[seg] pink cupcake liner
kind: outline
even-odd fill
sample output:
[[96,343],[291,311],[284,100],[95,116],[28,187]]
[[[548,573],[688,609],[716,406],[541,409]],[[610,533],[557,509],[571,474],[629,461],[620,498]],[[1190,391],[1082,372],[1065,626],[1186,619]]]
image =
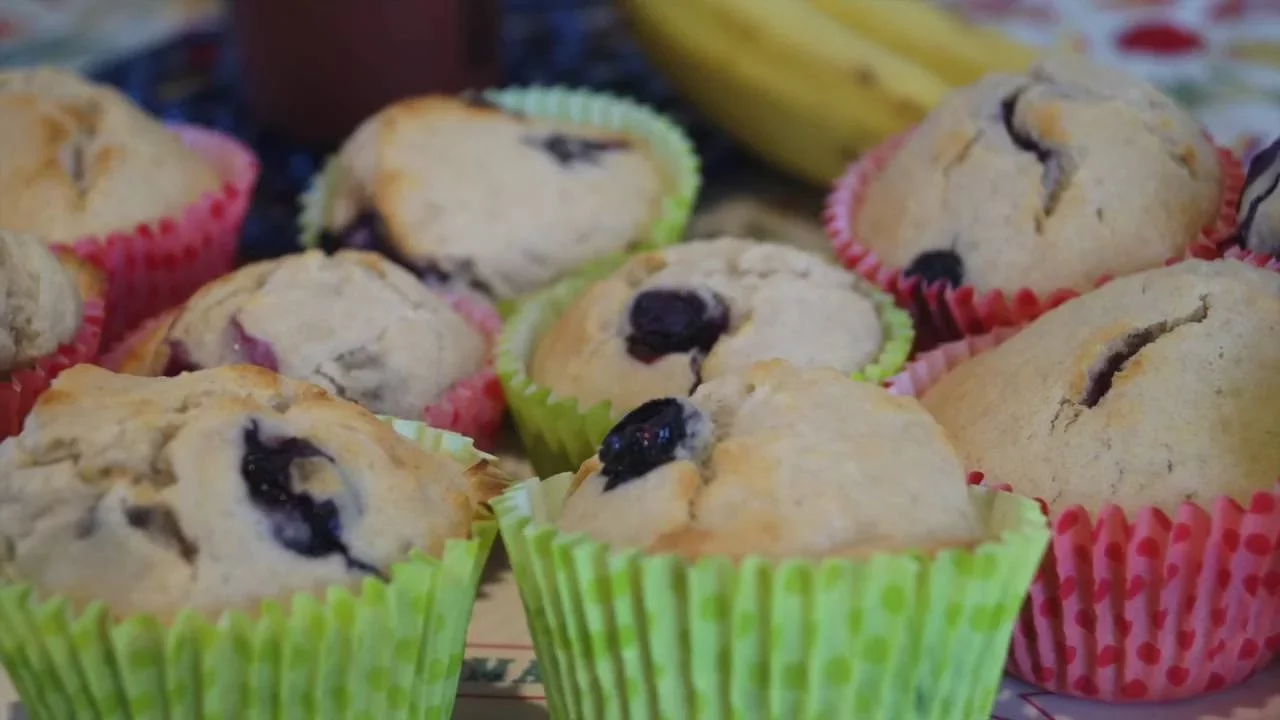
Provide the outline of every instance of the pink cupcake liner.
[[8,378],[0,382],[0,440],[20,433],[25,419],[39,397],[62,371],[75,365],[95,361],[99,349],[105,318],[105,306],[102,298],[89,298],[84,301],[81,326],[71,340],[59,347],[55,353],[39,360],[30,368],[13,372]]
[[[1014,632],[1008,668],[1013,675],[1053,692],[1113,702],[1171,701],[1208,693],[1242,682],[1280,655],[1280,480],[1273,489],[1256,492],[1246,506],[1224,496],[1207,508],[1187,502],[1171,517],[1156,508],[1145,508],[1129,518],[1118,506],[1106,505],[1094,516],[1078,505],[1050,517],[1053,537],[1042,566],[1031,587]],[[951,368],[1015,335],[1018,328],[1001,328],[988,335],[965,338],[923,354],[887,384],[893,393],[918,396]]]
[[173,129],[185,143],[208,161],[225,181],[221,189],[194,202],[179,215],[142,224],[129,231],[114,232],[103,237],[90,236],[71,243],[76,253],[107,269],[107,317],[103,332],[104,342],[114,342],[143,320],[180,303],[205,283],[230,271],[235,265],[241,227],[246,216],[261,166],[253,152],[233,137],[211,130],[189,125],[173,125]]
[[[886,141],[852,164],[836,182],[826,201],[824,225],[835,252],[845,266],[890,293],[902,307],[913,310],[923,347],[964,336],[987,333],[998,327],[1023,325],[1080,293],[1072,289],[1062,289],[1043,295],[1026,288],[1008,292],[1001,290],[981,291],[967,284],[953,289],[942,282],[924,283],[918,278],[904,276],[901,268],[887,266],[873,251],[861,243],[856,231],[856,218],[871,180],[885,167],[911,136],[910,130]],[[1189,247],[1187,253],[1167,259],[1172,262],[1186,258],[1193,248],[1219,243],[1231,233],[1238,201],[1244,185],[1244,173],[1240,162],[1229,149],[1215,145],[1223,171],[1223,200],[1217,217]],[[1110,277],[1101,277],[1096,284],[1103,284]]]
[[[432,427],[462,434],[472,438],[479,449],[492,449],[501,425],[506,407],[505,399],[493,365],[492,351],[501,327],[501,320],[496,308],[483,301],[464,294],[452,294],[447,297],[454,309],[485,337],[490,352],[483,368],[472,375],[455,382],[436,402],[424,410],[422,420]],[[142,322],[122,340],[104,352],[98,364],[118,373],[138,345],[146,341],[163,325],[170,321],[170,310]]]

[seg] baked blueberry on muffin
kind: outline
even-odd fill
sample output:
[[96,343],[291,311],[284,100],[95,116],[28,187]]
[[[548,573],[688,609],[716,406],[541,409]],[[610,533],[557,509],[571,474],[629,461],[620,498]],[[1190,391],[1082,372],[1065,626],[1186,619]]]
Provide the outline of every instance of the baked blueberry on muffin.
[[484,463],[468,467],[451,456],[423,450],[356,405],[336,399],[319,388],[252,366],[223,367],[167,379],[117,375],[89,365],[65,371],[34,409],[22,434],[0,444],[0,577],[83,603],[101,599],[115,615],[142,612],[168,615],[180,609],[222,610],[263,599],[386,577],[391,566],[417,552],[438,556],[449,538],[467,538],[476,503],[492,492],[492,476]]
[[68,72],[44,68],[0,72],[0,176],[0,229],[34,234],[51,243],[71,242],[87,236],[132,230],[136,225],[179,213],[207,193],[219,191],[223,181],[213,167],[175,135],[112,87],[95,84]]
[[1037,294],[1061,289],[1088,290],[1104,275],[1122,275],[1157,266],[1182,254],[1204,229],[1215,227],[1224,201],[1224,170],[1216,150],[1194,119],[1171,99],[1146,84],[1078,57],[1046,60],[1024,76],[997,74],[951,94],[909,137],[881,171],[870,178],[851,220],[858,241],[889,267],[902,270],[905,277],[953,287],[971,286],[980,291],[1029,289]]
[[1280,256],[1280,191],[1280,138],[1257,154],[1250,162],[1245,186],[1237,213],[1238,228],[1235,237],[1237,244],[1249,251],[1270,256]]
[[317,250],[248,265],[205,286],[180,308],[144,332],[118,365],[120,371],[142,375],[172,375],[191,370],[245,363],[261,366],[314,384],[377,413],[416,420],[455,384],[488,367],[488,340],[437,291],[424,286],[408,272],[375,252],[345,250],[329,257]]
[[561,397],[575,398],[583,409],[607,400],[619,411],[629,410],[652,398],[689,395],[700,383],[767,359],[781,358],[801,367],[827,366],[849,375],[876,361],[889,339],[882,314],[892,303],[847,271],[796,248],[728,237],[692,242],[634,257],[610,276],[588,287],[566,310],[538,342],[529,365],[529,378]]
[[1016,492],[1043,498],[1055,512],[1080,504],[1091,513],[1110,502],[1131,513],[1152,505],[1172,515],[1186,501],[1208,508],[1221,495],[1246,503],[1253,494],[1273,486],[1280,472],[1280,384],[1274,371],[1280,366],[1280,275],[1233,260],[1210,262],[1193,260],[1119,279],[1048,312],[1002,344],[958,365],[923,394],[922,403],[952,435],[967,467],[980,469],[995,481],[1011,483]]
[[582,532],[611,545],[687,555],[773,556],[855,555],[913,549],[938,549],[978,543],[986,534],[967,496],[965,469],[945,433],[913,399],[895,397],[876,385],[856,382],[829,368],[802,370],[780,360],[756,364],[704,384],[689,399],[665,398],[648,401],[624,417],[604,440],[597,456],[587,461],[579,471],[558,523],[565,532]]
[[6,378],[11,371],[30,366],[36,361],[51,354],[74,337],[81,324],[83,306],[79,283],[94,282],[86,268],[73,264],[72,259],[62,260],[42,242],[30,237],[0,232],[0,378]]
[[643,239],[658,211],[667,181],[641,137],[525,117],[490,104],[443,96],[425,96],[396,103],[364,122],[341,148],[331,172],[321,240],[328,247],[376,249],[412,269],[426,281],[472,287],[492,297],[511,298],[545,285],[577,266],[627,249]]

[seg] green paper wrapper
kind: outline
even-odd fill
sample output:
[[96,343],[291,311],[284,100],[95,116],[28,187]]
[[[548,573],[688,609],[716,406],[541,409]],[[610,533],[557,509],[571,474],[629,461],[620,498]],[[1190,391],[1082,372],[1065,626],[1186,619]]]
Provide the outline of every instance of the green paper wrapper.
[[674,557],[611,549],[580,534],[566,535],[554,527],[573,476],[567,474],[518,484],[493,503],[521,595],[539,660],[552,718],[590,720],[664,718],[738,718],[898,720],[968,720],[989,716],[1000,684],[1013,625],[1050,536],[1044,517],[1034,500],[983,488],[970,488],[970,497],[996,538],[969,550],[947,550],[934,555],[886,554],[867,559],[786,560],[706,558],[690,563]]
[[[187,610],[166,621],[146,614],[114,619],[100,602],[78,611],[63,597],[41,597],[29,584],[0,584],[0,657],[32,720],[234,718],[246,720],[293,719],[447,720],[451,717],[471,613],[481,573],[498,527],[488,518],[473,523],[471,539],[449,541],[440,559],[416,556],[392,567],[390,583],[368,578],[358,589],[332,588],[322,594],[299,593],[286,600],[265,600],[254,613],[229,610],[215,617]],[[466,463],[487,459],[465,437],[430,429],[419,423],[387,420],[402,434],[431,450],[446,451]]]
[[[684,132],[668,119],[645,105],[604,93],[563,87],[514,87],[487,90],[482,93],[483,99],[509,111],[518,112],[528,117],[621,132],[644,140],[653,157],[663,168],[668,190],[647,232],[633,247],[633,251],[643,251],[681,242],[701,185],[700,162],[691,142]],[[337,165],[331,157],[300,199],[300,241],[303,247],[316,247],[319,243]],[[506,300],[498,303],[505,316],[518,305],[518,301]]]
[[[616,269],[627,258],[615,257],[610,264],[597,264],[589,272],[562,281],[530,296],[506,319],[496,347],[495,367],[508,401],[508,406],[531,463],[541,477],[576,470],[583,461],[594,455],[604,437],[621,416],[606,402],[583,408],[575,398],[558,396],[533,381],[528,374],[528,366],[539,341],[579,294],[595,281]],[[885,334],[881,351],[873,362],[851,374],[855,380],[880,383],[895,375],[905,364],[916,336],[909,313],[897,307],[891,297],[864,282],[859,290],[875,303]]]

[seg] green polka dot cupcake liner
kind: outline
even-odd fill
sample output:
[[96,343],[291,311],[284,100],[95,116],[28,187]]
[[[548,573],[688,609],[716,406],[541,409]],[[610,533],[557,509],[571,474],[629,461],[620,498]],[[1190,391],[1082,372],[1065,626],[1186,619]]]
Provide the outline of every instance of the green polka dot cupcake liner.
[[1008,493],[973,487],[969,497],[992,531],[991,539],[973,548],[942,551],[934,555],[884,554],[865,559],[784,560],[707,558],[696,561],[611,548],[579,534],[561,533],[555,526],[573,477],[566,473],[546,480],[520,483],[493,502],[540,663],[551,717],[558,720],[739,719],[971,720],[989,716],[999,688],[1014,623],[1050,535],[1036,502]]
[[[299,593],[285,599],[264,601],[253,611],[227,611],[213,617],[187,609],[168,619],[144,614],[114,618],[101,601],[79,609],[62,596],[45,597],[27,584],[0,584],[0,659],[32,720],[231,718],[250,720],[296,719],[445,720],[451,717],[466,643],[466,634],[483,565],[497,533],[496,523],[489,517],[473,523],[471,539],[449,541],[440,559],[417,555],[392,567],[389,582],[368,579],[358,588],[335,587],[322,594]],[[462,436],[432,430],[418,423],[386,420],[428,449],[445,451],[467,463],[489,459]]]
[[[634,101],[599,92],[558,86],[554,87],[516,87],[486,90],[481,93],[482,99],[504,110],[532,118],[619,132],[644,141],[649,151],[662,168],[668,191],[662,200],[648,229],[634,243],[632,250],[640,251],[671,245],[682,240],[701,186],[700,161],[688,136],[669,119],[647,106]],[[334,190],[338,164],[331,157],[310,184],[300,199],[300,242],[306,248],[319,247],[328,206]],[[507,314],[519,305],[518,301],[502,301],[498,308]]]
[[[570,305],[591,283],[609,274],[625,261],[625,257],[616,257],[607,263],[598,263],[591,270],[561,281],[530,296],[505,322],[496,347],[495,368],[505,393],[513,420],[535,470],[543,477],[576,469],[583,461],[595,454],[600,443],[622,414],[605,401],[586,408],[573,397],[562,397],[539,385],[529,375],[529,366],[539,341]],[[895,305],[893,298],[867,283],[860,290],[874,302],[884,331],[884,339],[880,352],[874,361],[852,374],[853,379],[879,383],[893,377],[905,365],[915,339],[915,333],[910,314]]]

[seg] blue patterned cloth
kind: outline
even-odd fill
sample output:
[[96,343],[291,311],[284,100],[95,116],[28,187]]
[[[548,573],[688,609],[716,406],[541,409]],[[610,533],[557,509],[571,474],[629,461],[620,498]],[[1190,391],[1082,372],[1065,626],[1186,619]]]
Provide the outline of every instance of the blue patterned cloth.
[[[332,148],[306,147],[257,125],[239,100],[228,36],[222,29],[184,35],[159,48],[100,67],[92,73],[99,79],[120,87],[151,112],[168,120],[181,120],[219,128],[248,142],[263,161],[263,173],[243,237],[242,256],[246,261],[269,257],[296,249],[296,197]],[[697,145],[709,175],[728,171],[744,160],[732,143],[688,108],[650,67],[634,46],[608,0],[507,0],[503,42],[506,85],[557,84],[595,88],[633,97],[666,112],[685,127]]]

